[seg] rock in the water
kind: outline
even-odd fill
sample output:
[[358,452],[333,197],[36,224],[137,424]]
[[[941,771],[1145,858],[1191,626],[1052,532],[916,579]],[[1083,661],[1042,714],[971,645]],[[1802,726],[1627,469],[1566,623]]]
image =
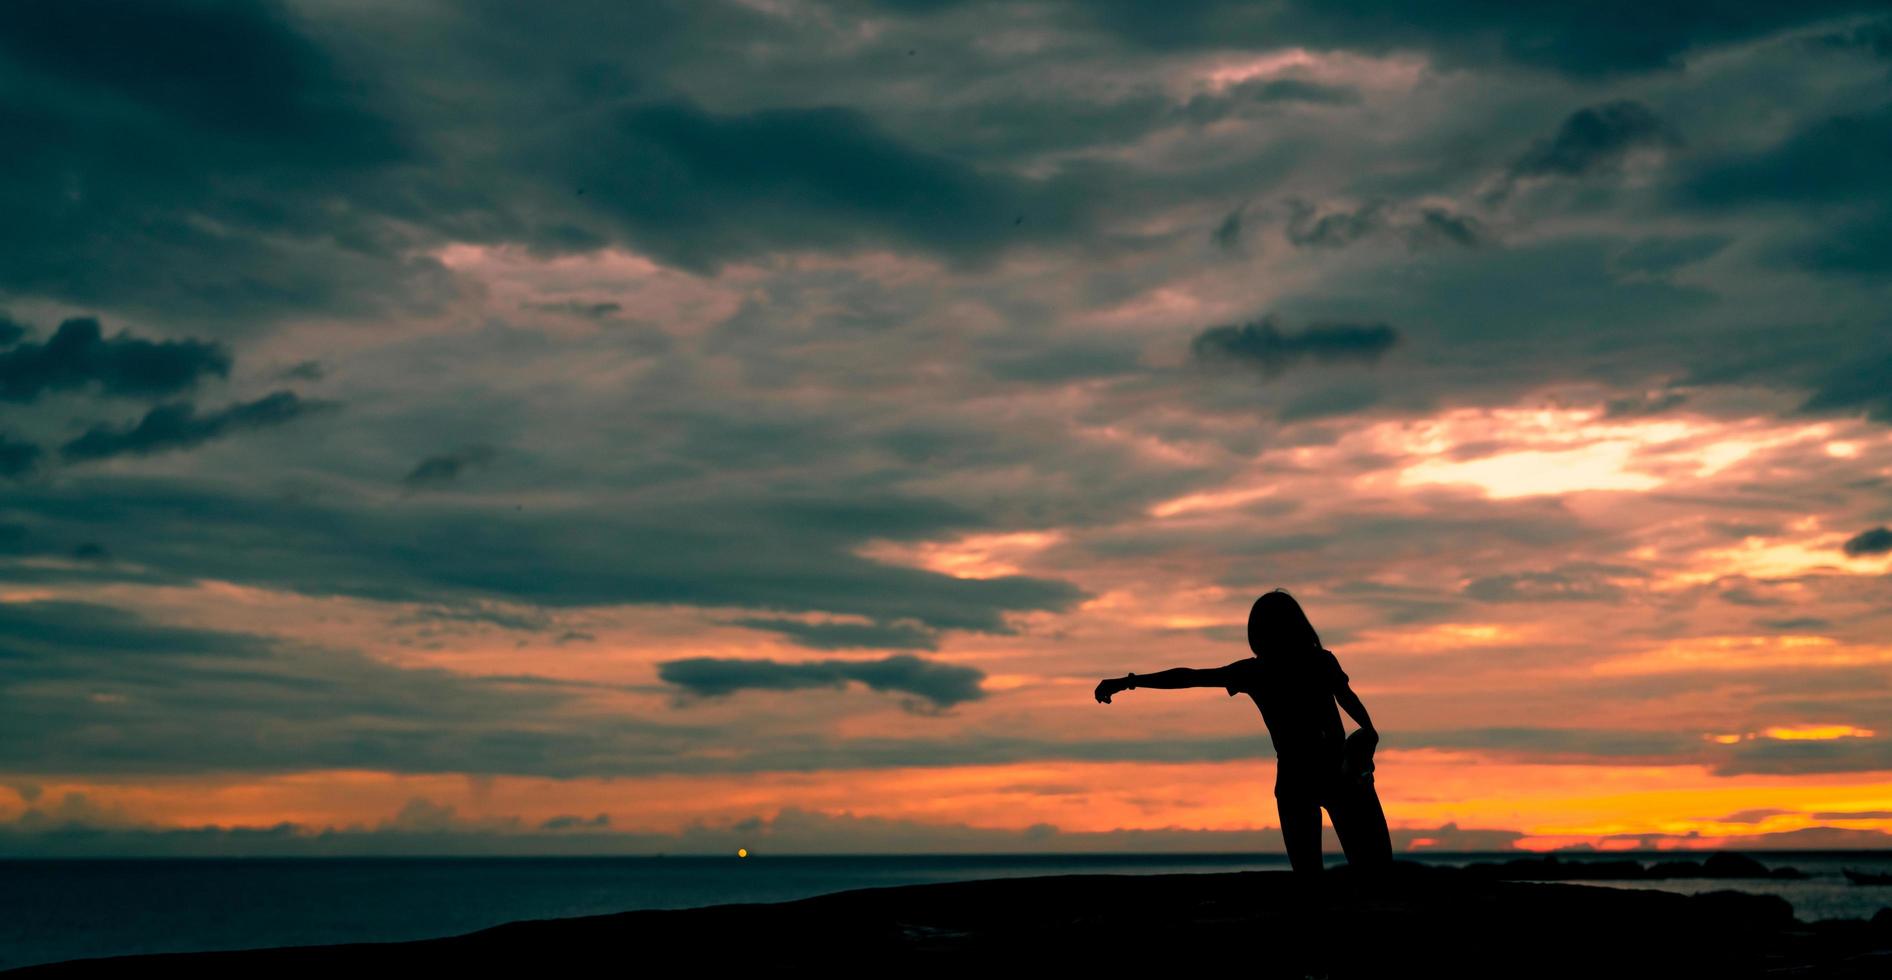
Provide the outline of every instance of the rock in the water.
[[1703,862],[1702,871],[1704,877],[1727,878],[1772,878],[1771,872],[1760,862],[1744,855],[1727,852],[1715,852]]

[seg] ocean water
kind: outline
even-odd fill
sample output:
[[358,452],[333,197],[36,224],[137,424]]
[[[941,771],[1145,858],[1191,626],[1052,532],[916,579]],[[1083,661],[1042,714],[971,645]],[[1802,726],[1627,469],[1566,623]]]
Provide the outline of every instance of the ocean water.
[[[1287,869],[1281,854],[1212,855],[782,856],[727,857],[0,860],[0,970],[75,958],[141,953],[403,940],[454,935],[510,921],[731,903],[784,901],[848,889],[957,880],[1060,874],[1165,874]],[[1593,884],[1693,892],[1732,888],[1787,897],[1801,919],[1864,917],[1892,903],[1892,886],[1851,886],[1841,868],[1892,873],[1892,851],[1843,852],[1751,852],[1768,867],[1791,865],[1814,875],[1806,880],[1682,880]],[[1510,854],[1399,854],[1428,864],[1455,865],[1521,856]],[[1705,857],[1701,853],[1614,852],[1588,858],[1652,860]],[[1585,855],[1559,855],[1561,860],[1585,860]]]

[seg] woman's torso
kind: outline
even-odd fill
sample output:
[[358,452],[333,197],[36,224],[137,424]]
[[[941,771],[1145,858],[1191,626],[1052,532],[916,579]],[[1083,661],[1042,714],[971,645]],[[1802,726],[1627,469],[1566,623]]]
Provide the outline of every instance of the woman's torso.
[[1279,761],[1291,766],[1323,769],[1331,763],[1337,766],[1344,737],[1344,729],[1334,695],[1341,681],[1336,657],[1323,649],[1310,653],[1268,651],[1249,670],[1252,683],[1242,689],[1258,704]]

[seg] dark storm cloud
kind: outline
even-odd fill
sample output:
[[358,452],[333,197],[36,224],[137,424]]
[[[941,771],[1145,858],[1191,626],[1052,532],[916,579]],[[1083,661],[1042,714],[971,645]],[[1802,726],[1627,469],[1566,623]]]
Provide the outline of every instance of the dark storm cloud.
[[802,646],[814,649],[880,648],[885,649],[936,649],[938,635],[933,631],[905,624],[810,623],[797,620],[778,618],[746,618],[732,621],[732,625],[780,633]]
[[1396,343],[1398,334],[1392,327],[1382,324],[1315,323],[1296,333],[1283,332],[1272,315],[1240,325],[1224,325],[1207,328],[1191,341],[1191,354],[1200,361],[1225,361],[1258,367],[1265,374],[1272,375],[1306,359],[1327,362],[1346,361],[1375,362]]
[[0,477],[17,478],[32,472],[36,469],[43,455],[43,450],[37,444],[0,433]]
[[1814,383],[1815,390],[1801,406],[1802,412],[1821,413],[1837,412],[1852,413],[1864,412],[1867,417],[1880,421],[1892,422],[1892,352],[1880,355],[1852,356],[1817,374]]
[[429,264],[402,259],[387,228],[361,219],[391,197],[369,193],[362,176],[406,156],[393,125],[365,106],[379,91],[371,81],[348,74],[279,4],[144,0],[10,3],[0,13],[0,116],[7,124],[10,151],[0,163],[0,207],[10,218],[0,243],[0,289],[44,294],[87,305],[119,305],[164,316],[230,320],[312,306],[337,309],[377,305],[383,288]]
[[[525,11],[515,5],[469,4],[446,13],[430,9],[139,2],[13,5],[0,20],[0,109],[17,150],[0,163],[0,201],[19,228],[0,248],[0,289],[238,325],[312,311],[344,315],[437,309],[455,294],[456,278],[429,254],[446,242],[522,243],[541,255],[622,245],[692,271],[784,249],[904,248],[976,266],[1017,245],[1096,246],[1102,216],[1159,206],[1194,189],[1228,194],[1235,171],[1161,176],[1164,189],[1103,153],[1046,167],[1037,150],[1125,147],[1162,128],[1270,113],[1346,112],[1366,101],[1359,91],[1312,78],[1261,77],[1181,100],[1156,85],[1080,99],[1031,91],[998,100],[958,91],[1017,62],[942,30],[957,5],[901,10],[888,35],[935,35],[924,72],[895,45],[842,45],[832,26],[727,4],[576,5]],[[1307,46],[1323,51],[1427,50],[1450,63],[1524,62],[1580,75],[1665,66],[1695,47],[1755,37],[1855,7],[1844,2],[1768,10],[1690,4],[1663,12],[1561,5],[1554,12],[1436,7],[1416,16],[1395,4],[1338,10],[1313,3],[1264,8],[1196,2],[1178,5],[1070,4],[1044,23],[1077,68],[1129,45],[1143,69],[1168,47]],[[1470,243],[1485,237],[1468,214],[1417,209],[1409,232],[1428,241]],[[1609,154],[1572,120],[1532,166],[1568,168]],[[756,81],[762,61],[781,66],[779,85]],[[1292,148],[1267,173],[1308,157]]]
[[1830,230],[1780,248],[1777,253],[1791,264],[1835,276],[1857,277],[1869,281],[1876,281],[1892,269],[1892,204],[1883,204],[1875,210],[1868,210],[1866,217],[1839,223]]
[[446,453],[427,457],[419,462],[403,479],[403,483],[411,488],[439,487],[455,482],[469,469],[490,463],[497,453],[493,446],[482,444],[472,444]]
[[617,109],[546,150],[545,166],[560,168],[572,186],[585,188],[589,209],[632,243],[682,267],[710,272],[724,261],[787,246],[850,248],[891,241],[962,260],[986,259],[1011,242],[1070,238],[1088,229],[1087,209],[1094,187],[1074,176],[1037,180],[983,172],[963,162],[910,147],[890,136],[863,112],[839,106],[758,110],[752,113],[718,114],[679,99]]
[[1435,206],[1412,208],[1381,199],[1369,201],[1352,210],[1343,208],[1324,212],[1309,202],[1297,198],[1288,200],[1288,218],[1284,231],[1290,243],[1303,248],[1341,248],[1372,235],[1383,233],[1395,236],[1412,249],[1446,244],[1469,248],[1485,243],[1488,236],[1481,222],[1474,217]]
[[1705,161],[1676,188],[1675,200],[1685,208],[1711,212],[1787,208],[1824,215],[1813,231],[1797,238],[1775,240],[1768,253],[1780,263],[1836,276],[1877,277],[1892,269],[1892,191],[1882,177],[1892,165],[1892,102],[1868,109],[1832,115],[1799,129],[1775,145],[1750,153],[1725,155]]
[[345,107],[330,101],[340,80],[316,45],[299,34],[279,4],[153,0],[25,0],[0,11],[0,50],[17,63],[211,129],[279,139],[314,150],[339,138],[346,145],[362,137],[350,131],[363,121]]
[[[720,111],[687,96],[656,73],[689,61],[679,51],[743,59],[745,39],[775,43],[774,18],[724,5],[598,5],[526,13],[510,5],[472,5],[452,11],[289,10],[279,4],[137,3],[15,4],[0,21],[0,110],[17,150],[0,163],[0,203],[16,221],[0,252],[0,289],[243,326],[310,311],[344,315],[438,309],[459,286],[430,252],[447,242],[521,243],[548,254],[622,245],[695,272],[779,249],[901,246],[976,265],[1017,243],[1067,242],[1090,232],[1103,164],[1075,164],[1047,177],[1026,177],[897,138],[840,92],[805,103]],[[1312,83],[1245,94],[1250,99],[1319,100],[1333,95]]]
[[940,709],[987,696],[980,685],[985,673],[975,668],[941,663],[902,653],[874,661],[829,660],[789,663],[767,660],[689,658],[658,663],[659,678],[695,696],[709,698],[722,697],[746,690],[785,692],[819,688],[844,689],[851,680],[874,690],[911,694]]
[[1848,556],[1859,556],[1892,553],[1892,530],[1882,526],[1861,532],[1845,542],[1843,549]]
[[4,314],[0,314],[0,347],[10,346],[23,338],[30,332],[27,326],[15,320]]
[[[1651,365],[1674,361],[1706,367],[1718,357],[1749,357],[1744,347],[1706,348],[1683,339],[1696,316],[1715,307],[1717,292],[1694,284],[1620,275],[1610,263],[1621,242],[1609,236],[1585,235],[1542,239],[1501,249],[1437,249],[1391,275],[1379,263],[1348,268],[1325,279],[1321,289],[1283,298],[1275,308],[1281,315],[1314,321],[1398,318],[1401,335],[1413,337],[1412,358],[1436,368],[1449,360],[1453,377],[1467,384],[1457,368],[1475,364],[1483,375],[1475,383],[1482,398],[1504,398],[1555,377],[1570,378],[1592,373],[1609,382],[1650,381]],[[1637,349],[1637,358],[1624,360],[1625,349]]]
[[1820,35],[1809,39],[1809,43],[1821,48],[1860,51],[1877,58],[1892,60],[1892,18],[1865,23],[1849,30]]
[[1892,102],[1868,110],[1831,116],[1798,130],[1776,145],[1750,154],[1724,157],[1707,162],[1680,186],[1683,202],[1703,208],[1722,209],[1758,203],[1855,206],[1866,201],[1884,201],[1889,195],[1884,175],[1892,165]]
[[134,425],[123,427],[97,425],[61,447],[61,457],[70,462],[97,460],[123,455],[141,455],[185,449],[238,432],[281,426],[302,417],[335,408],[334,402],[301,400],[294,392],[283,390],[246,403],[235,403],[205,414],[198,414],[192,402],[169,403],[152,408]]
[[[862,558],[854,550],[870,539],[910,541],[987,527],[987,519],[946,502],[869,493],[850,497],[783,491],[748,496],[689,492],[645,500],[528,508],[429,505],[419,496],[407,507],[353,506],[313,499],[252,496],[166,480],[74,478],[61,488],[21,488],[0,502],[8,521],[30,522],[24,540],[46,542],[109,538],[125,563],[123,575],[156,575],[183,581],[204,577],[283,588],[309,595],[344,595],[377,600],[458,603],[479,599],[557,606],[644,603],[747,607],[785,612],[828,612],[890,622],[909,617],[931,628],[1007,632],[1004,610],[1065,609],[1087,595],[1064,581],[1017,575],[971,580]],[[114,532],[136,526],[138,535],[119,542]]]
[[1539,141],[1511,165],[1510,174],[1515,177],[1555,176],[1576,177],[1614,165],[1634,148],[1673,142],[1675,138],[1670,128],[1643,104],[1630,100],[1620,100],[1580,109],[1566,119],[1552,139]]
[[[899,106],[896,116],[907,120],[908,132],[920,132],[929,146],[953,156],[996,163],[1025,163],[1046,155],[1121,147],[1158,133],[1199,135],[1213,124],[1225,129],[1242,120],[1268,123],[1346,111],[1365,102],[1357,90],[1280,77],[1250,79],[1214,91],[1198,92],[1179,102],[1176,94],[1153,84],[1119,90],[1115,87],[1074,92],[1026,83],[970,101],[944,100],[932,104]],[[970,53],[953,75],[964,73],[965,84],[977,83],[985,72],[1022,68]],[[1099,169],[1100,179],[1123,178],[1110,189],[1137,183],[1133,175]],[[938,84],[956,84],[951,75]],[[1203,187],[1209,194],[1224,189]]]
[[32,402],[44,392],[84,388],[95,384],[103,394],[130,397],[164,396],[189,389],[205,376],[227,377],[233,360],[227,350],[218,344],[195,340],[155,341],[134,337],[125,329],[106,339],[96,318],[77,318],[62,322],[52,337],[44,343],[22,343],[0,352],[0,401]]

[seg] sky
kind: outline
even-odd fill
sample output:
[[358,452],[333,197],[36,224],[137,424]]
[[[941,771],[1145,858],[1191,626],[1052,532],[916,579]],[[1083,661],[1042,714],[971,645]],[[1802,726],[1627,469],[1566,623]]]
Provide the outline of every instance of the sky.
[[1883,3],[1628,3],[808,0],[587,3],[25,1],[0,14],[0,689],[0,854],[179,854],[1278,851],[1271,747],[1253,703],[1216,690],[1134,691],[1097,704],[1098,678],[1241,660],[1253,597],[1279,586],[1297,596],[1381,730],[1377,782],[1398,850],[1886,846],[1892,842],[1892,149],[1892,19]]

